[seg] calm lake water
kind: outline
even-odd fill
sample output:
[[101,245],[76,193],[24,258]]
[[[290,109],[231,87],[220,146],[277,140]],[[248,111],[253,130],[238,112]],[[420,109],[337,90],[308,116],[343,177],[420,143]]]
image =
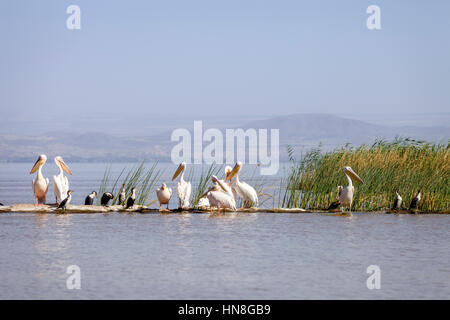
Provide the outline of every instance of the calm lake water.
[[[302,214],[240,213],[219,215],[215,214],[77,214],[67,215],[12,213],[0,214],[0,298],[5,299],[222,299],[381,299],[394,298],[399,299],[450,298],[450,233],[450,215],[392,215],[368,213],[356,213],[351,217],[338,217],[325,214]],[[30,164],[0,164],[0,203],[32,202]],[[97,189],[105,167],[103,164],[72,164],[71,186],[78,194],[73,203],[81,202],[87,192]],[[78,265],[81,270],[81,290],[69,290],[66,286],[66,270],[69,265]],[[381,290],[369,290],[365,284],[369,275],[365,272],[369,265],[378,265],[381,271]],[[51,165],[44,170],[45,177],[50,177],[56,169]],[[174,166],[165,165],[168,169],[164,177],[172,176]],[[113,165],[113,170],[121,170],[124,165]]]

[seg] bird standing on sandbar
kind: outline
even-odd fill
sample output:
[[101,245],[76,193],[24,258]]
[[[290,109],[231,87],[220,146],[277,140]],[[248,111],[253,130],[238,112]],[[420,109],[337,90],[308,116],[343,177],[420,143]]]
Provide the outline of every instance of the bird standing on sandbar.
[[64,161],[62,157],[58,156],[54,158],[54,162],[55,162],[59,169],[59,174],[55,176],[53,176],[53,185],[52,183],[53,190],[55,197],[56,204],[59,204],[58,199],[61,201],[65,198],[69,189],[69,183],[68,178],[64,175],[64,171],[65,172],[71,175],[73,175],[71,171]]
[[49,179],[43,177],[41,170],[47,159],[46,155],[42,154],[38,158],[30,172],[32,174],[37,171],[36,179],[32,179],[32,183],[33,190],[36,200],[35,206],[41,205],[46,203],[46,196],[48,189],[49,183]]
[[107,206],[110,200],[114,198],[113,194],[109,192],[106,192],[102,195],[101,200],[101,205],[103,206]]
[[119,200],[118,198],[119,203],[117,204],[122,205],[126,204],[125,203],[126,198],[125,183],[123,183],[122,186],[122,190],[120,194],[119,195]]
[[352,179],[360,183],[364,183],[363,182],[360,177],[356,174],[350,166],[346,166],[345,168],[344,166],[344,173],[348,181],[348,185],[343,187],[344,186],[338,186],[338,193],[342,211],[343,211],[345,206],[349,208],[349,213],[351,213],[351,209],[353,200],[353,196],[355,191],[355,189],[352,183]]
[[182,162],[178,167],[172,178],[172,182],[176,179],[179,174],[180,178],[176,189],[179,201],[179,208],[184,209],[189,209],[190,204],[191,186],[191,182],[189,181],[185,181],[184,179],[184,175],[186,168],[186,163]]
[[97,196],[97,192],[96,191],[92,191],[85,199],[85,203],[83,204],[88,205],[93,205],[94,203],[94,198],[98,197]]
[[416,195],[412,200],[409,207],[409,210],[417,210],[419,205],[419,203],[421,199],[421,192],[419,189]]
[[72,190],[68,190],[67,195],[67,197],[59,204],[58,209],[61,209],[66,210],[67,205],[70,203],[72,196],[73,195],[71,195],[73,191]]
[[172,194],[172,189],[167,187],[165,183],[163,183],[160,189],[157,189],[156,194],[157,192],[157,197],[159,201],[160,205],[160,211],[162,211],[162,204],[166,204],[167,206],[166,210],[169,211],[169,202],[171,198]]
[[136,197],[136,190],[138,190],[134,187],[133,189],[132,187],[132,193],[130,197],[129,197],[127,201],[126,206],[127,209],[134,206],[135,201]]
[[395,191],[396,196],[396,200],[395,198],[393,205],[392,210],[400,210],[401,208],[402,202],[402,198],[398,192],[398,190]]

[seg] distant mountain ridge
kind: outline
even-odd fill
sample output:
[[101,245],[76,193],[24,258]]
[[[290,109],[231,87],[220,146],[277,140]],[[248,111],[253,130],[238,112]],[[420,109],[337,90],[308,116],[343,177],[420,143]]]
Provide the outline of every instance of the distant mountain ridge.
[[[7,134],[0,135],[0,161],[5,162],[34,161],[38,154],[45,153],[49,156],[63,155],[67,161],[93,161],[97,162],[153,160],[169,161],[171,149],[176,143],[170,141],[171,130],[154,135],[130,137],[117,136],[102,132],[89,132],[74,134],[66,132],[49,132],[45,134],[31,136]],[[236,124],[235,128],[274,129],[280,129],[280,155],[283,160],[286,156],[286,145],[293,145],[298,152],[305,151],[320,144],[323,150],[330,150],[349,143],[355,146],[372,143],[377,139],[385,139],[390,140],[397,136],[410,137],[416,139],[434,142],[447,143],[450,138],[450,126],[431,127],[409,126],[395,126],[378,125],[359,120],[345,118],[329,114],[314,114],[296,114],[275,117],[263,120],[254,120],[242,125]],[[204,121],[204,129],[210,126]],[[192,126],[185,128],[192,132]]]

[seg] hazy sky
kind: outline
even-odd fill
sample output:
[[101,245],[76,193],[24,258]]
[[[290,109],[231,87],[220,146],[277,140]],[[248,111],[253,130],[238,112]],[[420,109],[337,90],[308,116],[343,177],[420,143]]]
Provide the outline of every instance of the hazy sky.
[[[132,118],[144,114],[152,120],[161,115],[200,117],[226,114],[266,116],[301,112],[362,113],[393,113],[450,112],[450,1],[361,1],[298,1],[227,0],[139,1],[31,1],[1,0],[0,5],[0,31],[2,43],[0,53],[0,105],[2,117],[16,119],[60,118],[65,121],[107,113]],[[381,31],[371,31],[366,28],[366,7],[374,3],[381,7]],[[66,29],[67,8],[72,3],[81,7],[81,30]]]

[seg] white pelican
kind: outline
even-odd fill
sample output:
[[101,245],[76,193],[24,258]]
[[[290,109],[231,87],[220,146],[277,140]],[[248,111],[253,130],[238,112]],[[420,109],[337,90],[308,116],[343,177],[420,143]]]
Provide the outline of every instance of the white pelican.
[[[231,174],[232,169],[230,166],[226,166],[224,170],[224,177],[225,178],[220,181],[222,182],[224,187],[233,193],[233,197],[236,198],[235,190],[231,187],[231,179],[229,178],[230,172]],[[199,200],[197,206],[197,207],[204,208],[210,207],[210,204],[208,199],[205,195],[207,194],[205,193]]]
[[360,183],[364,183],[363,182],[359,176],[355,173],[351,167],[348,166],[344,167],[344,172],[346,177],[348,181],[348,185],[344,187],[342,186],[338,186],[338,193],[342,211],[344,207],[349,207],[350,212],[351,212],[352,200],[353,202],[354,187],[352,183],[352,178],[356,181]]
[[71,195],[73,191],[72,190],[68,190],[67,193],[67,195],[65,199],[59,204],[58,209],[62,209],[65,210],[67,205],[70,203],[72,196],[73,195]]
[[410,204],[409,210],[416,210],[418,207],[419,203],[421,199],[421,192],[419,189],[416,195],[412,200]]
[[166,204],[167,206],[167,210],[169,210],[169,202],[171,198],[172,194],[172,189],[167,187],[165,183],[164,182],[159,190],[158,188],[156,192],[160,205],[160,211],[162,211],[162,207],[161,209],[162,204]]
[[239,180],[239,172],[242,167],[242,162],[238,161],[235,166],[232,170],[228,177],[229,181],[236,175],[234,186],[236,193],[243,199],[244,203],[244,207],[258,206],[258,196],[256,191],[253,187],[248,184],[244,182]]
[[402,202],[402,198],[398,192],[398,190],[395,191],[396,197],[395,201],[394,199],[394,203],[392,209],[393,210],[400,210],[401,208]]
[[206,196],[208,198],[209,202],[212,207],[217,207],[219,213],[222,208],[227,208],[236,211],[236,206],[232,191],[226,187],[224,183],[215,176],[213,175],[212,180],[215,184],[204,193],[202,197]]
[[38,171],[36,179],[37,180],[33,179],[32,184],[33,190],[36,200],[36,205],[45,204],[46,202],[46,196],[48,189],[49,183],[49,179],[47,178],[45,179],[42,174],[41,169],[42,167],[45,163],[47,159],[46,155],[42,154],[44,155],[40,155],[38,159],[35,163],[33,167],[30,172],[30,174],[32,174],[37,171]]
[[56,203],[59,204],[58,199],[61,201],[65,198],[66,198],[67,192],[69,189],[69,184],[68,180],[66,176],[64,176],[64,171],[69,174],[72,175],[71,171],[60,156],[58,156],[54,158],[54,160],[59,169],[59,174],[55,176],[53,176],[53,185],[52,185]]
[[186,163],[182,162],[178,167],[176,171],[173,176],[172,181],[176,179],[179,174],[180,178],[176,188],[179,201],[179,208],[184,209],[189,209],[190,202],[191,188],[191,182],[187,181],[184,180],[184,175],[186,167]]

